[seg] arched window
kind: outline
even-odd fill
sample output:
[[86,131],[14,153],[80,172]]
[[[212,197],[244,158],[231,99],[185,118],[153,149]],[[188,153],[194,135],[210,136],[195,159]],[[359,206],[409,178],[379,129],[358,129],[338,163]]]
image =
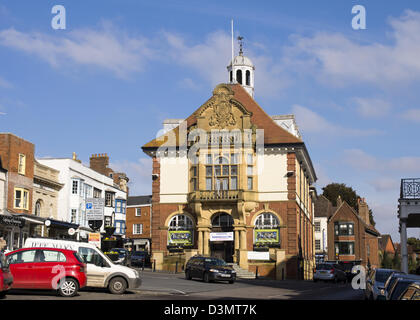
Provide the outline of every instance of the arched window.
[[239,84],[242,84],[242,70],[237,70],[236,75],[236,79]]
[[42,207],[41,200],[38,200],[35,205],[35,216],[41,216],[41,209]]
[[179,214],[171,218],[170,222],[169,223],[169,227],[168,229],[173,231],[184,230],[189,230],[193,229],[193,223],[191,219],[187,215]]
[[265,213],[260,214],[255,221],[254,238],[254,246],[257,248],[265,247],[263,248],[271,247],[280,247],[280,222],[278,218],[273,214],[268,212],[263,212]]
[[221,213],[212,218],[212,227],[228,228],[233,226],[233,224],[234,222],[230,214],[225,213]]
[[181,249],[188,247],[192,247],[193,243],[193,222],[191,218],[186,215],[182,214],[174,215],[169,222],[168,231],[168,250],[176,250]]
[[255,228],[258,229],[269,229],[278,228],[280,224],[278,219],[274,214],[270,213],[261,213],[257,218],[255,222]]
[[246,72],[246,85],[249,86],[250,86],[250,72],[248,69]]

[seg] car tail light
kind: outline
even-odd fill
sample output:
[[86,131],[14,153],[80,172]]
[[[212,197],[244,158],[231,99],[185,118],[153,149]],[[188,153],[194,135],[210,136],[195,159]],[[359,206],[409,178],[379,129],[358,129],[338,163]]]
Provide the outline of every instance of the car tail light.
[[86,273],[86,266],[84,265],[79,265],[79,269],[80,267],[79,271],[85,273]]
[[334,273],[334,269],[330,269],[332,270],[329,270],[329,273],[333,274]]

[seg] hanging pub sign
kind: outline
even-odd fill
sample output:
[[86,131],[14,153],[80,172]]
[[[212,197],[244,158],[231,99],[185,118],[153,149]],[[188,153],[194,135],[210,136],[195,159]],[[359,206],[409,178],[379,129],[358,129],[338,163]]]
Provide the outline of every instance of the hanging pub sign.
[[192,245],[192,232],[188,230],[185,230],[181,231],[168,231],[169,240],[169,244],[174,245],[180,245],[187,246]]
[[256,229],[255,232],[255,237],[256,243],[268,244],[273,243],[278,243],[279,241],[279,230],[277,229]]
[[25,224],[25,220],[21,218],[17,217],[4,215],[0,215],[0,224],[6,225],[15,226],[22,228],[23,228]]

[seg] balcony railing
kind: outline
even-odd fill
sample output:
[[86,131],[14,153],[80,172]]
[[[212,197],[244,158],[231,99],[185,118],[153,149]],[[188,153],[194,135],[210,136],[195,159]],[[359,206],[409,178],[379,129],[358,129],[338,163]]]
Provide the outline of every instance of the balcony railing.
[[400,199],[419,199],[420,201],[420,178],[413,178],[411,179],[401,179],[400,195]]

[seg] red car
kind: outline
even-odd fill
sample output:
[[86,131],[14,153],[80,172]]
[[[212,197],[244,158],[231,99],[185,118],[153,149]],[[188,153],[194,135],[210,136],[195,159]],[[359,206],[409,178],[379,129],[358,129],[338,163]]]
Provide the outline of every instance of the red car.
[[9,266],[7,262],[7,259],[4,254],[0,252],[0,297],[4,296],[9,289],[11,288],[13,281],[13,277],[11,272],[10,271]]
[[83,260],[76,251],[54,248],[23,248],[6,254],[8,259],[9,267],[14,279],[13,289],[52,289],[57,290],[60,295],[66,297],[71,297],[77,294],[78,290],[86,285],[87,278],[86,273],[86,265]]

